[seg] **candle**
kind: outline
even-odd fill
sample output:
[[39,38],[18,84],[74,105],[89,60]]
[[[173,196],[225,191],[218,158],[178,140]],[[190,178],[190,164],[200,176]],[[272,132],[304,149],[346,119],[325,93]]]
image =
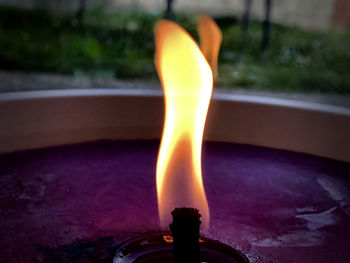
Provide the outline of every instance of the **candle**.
[[[0,223],[0,259],[11,263],[31,259],[38,262],[56,262],[47,260],[53,258],[58,262],[67,262],[77,256],[89,262],[103,255],[112,260],[117,246],[136,232],[142,233],[159,230],[159,224],[154,176],[159,143],[155,141],[131,141],[127,142],[103,142],[55,147],[0,155],[0,198],[1,204]],[[207,236],[240,249],[248,255],[251,262],[269,262],[276,260],[283,262],[319,262],[321,257],[328,262],[349,258],[348,244],[350,240],[349,211],[349,164],[286,151],[250,146],[220,143],[208,143],[203,145],[203,173],[207,196],[211,210],[211,222]]]

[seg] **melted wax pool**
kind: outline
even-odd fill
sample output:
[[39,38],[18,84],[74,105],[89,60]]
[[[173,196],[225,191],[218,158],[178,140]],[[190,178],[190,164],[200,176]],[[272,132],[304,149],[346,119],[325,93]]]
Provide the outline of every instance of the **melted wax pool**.
[[[0,155],[0,262],[111,262],[119,243],[137,233],[159,230],[155,181],[155,169],[159,142],[155,141],[99,142],[55,147]],[[203,177],[211,215],[211,225],[207,237],[223,242],[244,252],[252,262],[327,262],[348,263],[350,256],[350,164],[292,152],[244,145],[217,143],[205,143],[203,147]]]

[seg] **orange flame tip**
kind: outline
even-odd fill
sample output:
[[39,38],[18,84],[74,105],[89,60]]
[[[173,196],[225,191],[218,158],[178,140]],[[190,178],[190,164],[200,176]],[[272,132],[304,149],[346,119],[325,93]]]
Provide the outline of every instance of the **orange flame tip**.
[[208,62],[211,66],[213,73],[215,79],[217,79],[218,73],[217,68],[217,64],[220,47],[222,39],[222,35],[221,31],[213,19],[205,15],[200,15],[198,21],[198,30],[200,38],[200,42],[202,51]]

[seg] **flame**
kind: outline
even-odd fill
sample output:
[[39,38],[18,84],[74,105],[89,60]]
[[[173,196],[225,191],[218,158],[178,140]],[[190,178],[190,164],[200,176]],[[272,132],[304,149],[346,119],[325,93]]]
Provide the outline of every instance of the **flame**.
[[204,15],[200,15],[198,22],[198,30],[200,38],[201,47],[202,51],[208,62],[211,66],[215,80],[218,74],[217,71],[217,63],[219,51],[222,39],[222,35],[221,31],[217,25],[214,20],[209,17]]
[[211,68],[196,43],[186,31],[175,23],[163,19],[155,26],[156,49],[155,64],[161,81],[165,96],[165,123],[158,158],[156,176],[159,215],[162,228],[167,227],[170,222],[171,211],[177,207],[190,207],[199,209],[201,215],[203,229],[207,231],[209,224],[209,210],[202,181],[201,164],[201,151],[204,126],[212,91],[213,79]]

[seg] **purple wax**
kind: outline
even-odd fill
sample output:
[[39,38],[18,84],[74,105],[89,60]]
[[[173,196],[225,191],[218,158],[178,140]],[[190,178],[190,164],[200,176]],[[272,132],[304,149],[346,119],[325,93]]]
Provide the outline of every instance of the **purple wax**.
[[[0,155],[0,262],[45,262],[45,248],[63,247],[78,241],[96,239],[114,235],[116,244],[129,237],[131,233],[159,230],[155,180],[155,172],[159,141],[126,141],[118,142],[107,141],[55,147]],[[254,262],[350,262],[350,164],[303,154],[252,146],[220,143],[205,143],[203,147],[202,167],[205,187],[210,209],[210,228],[208,237],[219,240],[242,250]]]

